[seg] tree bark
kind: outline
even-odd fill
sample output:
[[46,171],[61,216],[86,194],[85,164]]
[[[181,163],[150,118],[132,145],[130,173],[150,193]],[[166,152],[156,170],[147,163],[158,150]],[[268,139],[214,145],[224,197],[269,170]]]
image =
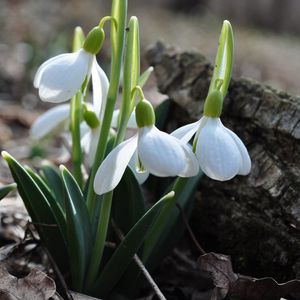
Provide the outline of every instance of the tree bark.
[[[224,105],[222,117],[223,124],[231,129],[243,140],[249,151],[252,162],[252,170],[249,176],[238,176],[227,182],[218,182],[206,177],[201,181],[196,195],[197,199],[191,222],[197,237],[207,251],[212,251],[231,255],[235,272],[238,272],[256,277],[271,276],[280,281],[284,281],[300,277],[300,135],[300,98],[272,88],[249,79],[232,79]],[[161,93],[167,94],[173,102],[167,127],[168,132],[187,123],[196,121],[201,117],[203,105],[208,89],[212,73],[212,66],[201,54],[194,52],[181,52],[159,42],[147,50],[147,58],[150,64],[154,66],[158,86]]]

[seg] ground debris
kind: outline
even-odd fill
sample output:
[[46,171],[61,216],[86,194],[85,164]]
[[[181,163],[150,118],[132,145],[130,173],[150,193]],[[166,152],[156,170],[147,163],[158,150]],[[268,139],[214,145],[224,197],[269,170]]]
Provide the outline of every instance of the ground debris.
[[199,257],[198,262],[200,269],[209,272],[213,281],[215,286],[214,295],[214,300],[223,300],[227,295],[230,299],[245,300],[279,300],[283,297],[293,297],[293,299],[300,299],[300,280],[293,280],[281,284],[277,283],[275,279],[268,277],[259,279],[234,273],[232,266],[230,257],[226,255],[213,253],[208,253]]
[[15,277],[8,273],[8,272],[4,266],[0,264],[0,298],[4,300],[47,300],[55,296],[54,300],[55,299],[63,299],[56,294],[56,286],[54,280],[52,279],[43,272],[37,269],[32,269],[30,273],[24,278],[19,278]]

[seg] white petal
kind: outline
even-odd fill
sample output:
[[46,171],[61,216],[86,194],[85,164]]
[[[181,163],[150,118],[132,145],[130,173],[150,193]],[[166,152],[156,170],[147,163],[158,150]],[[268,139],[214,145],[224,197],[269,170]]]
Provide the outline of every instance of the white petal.
[[171,136],[170,135],[159,130],[154,126],[147,127],[139,128],[138,154],[140,158],[142,163],[149,172],[154,175],[162,177],[172,176],[176,176],[184,170],[186,166],[186,155],[184,150],[182,146],[175,137]]
[[80,125],[80,135],[82,139],[90,130],[91,130],[89,125],[85,122],[81,122]]
[[94,184],[94,189],[96,194],[100,195],[108,192],[112,190],[117,186],[121,179],[128,164],[136,149],[137,145],[137,134],[135,136],[127,140],[120,144],[110,152],[101,165],[98,170],[95,177]]
[[[127,124],[127,128],[133,129],[137,129],[137,126],[135,114],[135,107],[131,114]],[[116,109],[115,111],[114,109],[111,125],[111,127],[116,128],[118,127],[118,120],[120,112],[120,109]]]
[[146,171],[141,172],[137,170],[137,164],[138,156],[136,151],[130,160],[128,165],[134,174],[137,180],[140,185],[144,183],[147,179],[149,176],[149,171],[145,170]]
[[91,140],[91,131],[89,127],[89,130],[85,132],[85,129],[82,135],[81,133],[81,147],[85,153],[89,153],[90,146]]
[[231,179],[238,173],[241,161],[241,157],[238,149],[233,139],[224,128],[219,118],[206,118],[208,119],[205,125],[199,133],[196,149],[196,154],[201,168],[206,175],[213,179],[223,181]]
[[87,153],[88,155],[88,162],[89,166],[91,166],[93,165],[96,154],[98,143],[100,135],[100,126],[99,126],[96,128],[91,130],[90,133],[90,140],[89,149]]
[[171,135],[179,139],[184,143],[188,143],[190,139],[191,139],[198,129],[201,123],[202,118],[199,121],[183,126],[177,129],[171,133]]
[[127,128],[133,129],[137,129],[138,127],[136,121],[136,115],[135,108],[134,108],[130,116],[127,124]]
[[186,165],[184,170],[178,174],[178,176],[183,177],[191,177],[197,175],[199,171],[199,164],[197,159],[195,155],[192,150],[192,147],[188,144],[186,144],[181,141],[180,141],[182,144],[182,146],[186,156]]
[[64,53],[66,54],[61,54],[51,58],[44,62],[38,69],[35,75],[33,84],[35,88],[39,88],[41,77],[43,73],[47,66],[53,63],[55,63],[55,61],[59,61],[62,60],[67,59],[70,53]]
[[241,156],[241,162],[238,174],[242,175],[246,175],[250,173],[251,167],[251,160],[249,156],[248,152],[245,146],[238,136],[233,132],[227,128],[225,127],[224,127],[228,133],[232,138],[236,144],[236,146],[237,146]]
[[103,120],[103,118],[106,102],[109,85],[109,82],[107,77],[105,73],[101,67],[99,65],[96,60],[96,58],[94,58],[94,62],[92,68],[92,74],[93,96],[93,103],[96,114],[99,116],[100,120]]
[[111,125],[111,127],[116,128],[118,127],[118,121],[120,110],[121,109],[115,109],[113,113]]
[[52,133],[53,133],[65,125],[69,119],[70,111],[70,105],[68,104],[62,104],[64,105],[59,105],[54,107],[50,109],[46,112],[39,116],[33,124],[30,130],[30,135],[35,139],[39,139],[43,138]]
[[39,89],[39,96],[44,101],[60,103],[69,100],[80,88],[86,76],[88,75],[94,56],[81,49],[75,53],[71,53],[55,57],[41,66],[41,69],[37,72],[35,84]]

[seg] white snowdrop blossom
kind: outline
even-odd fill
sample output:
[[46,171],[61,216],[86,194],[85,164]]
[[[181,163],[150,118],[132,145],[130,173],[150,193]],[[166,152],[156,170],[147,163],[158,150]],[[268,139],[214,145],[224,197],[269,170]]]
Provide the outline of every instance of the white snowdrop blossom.
[[[60,129],[67,127],[69,123],[70,111],[70,104],[60,104],[50,109],[46,112],[37,118],[37,119],[32,125],[30,133],[31,137],[38,140],[55,133]],[[99,65],[95,58],[92,68],[91,72],[92,76],[93,96],[93,104],[89,106],[94,110],[99,119],[102,120],[104,112],[105,105],[109,84],[108,78],[105,73]],[[94,131],[87,126],[82,124],[82,137],[83,137],[92,131]],[[115,115],[115,119],[119,116]]]
[[195,143],[195,153],[202,171],[209,177],[216,180],[223,181],[229,180],[238,175],[245,175],[249,174],[251,167],[251,161],[247,150],[243,143],[237,135],[222,124],[220,118],[203,116],[199,121],[182,127],[174,131],[171,135],[180,139],[182,142],[187,143],[196,132],[194,143]]
[[[60,104],[50,109],[40,116],[37,119],[33,124],[30,131],[30,135],[34,140],[39,140],[51,135],[58,133],[68,127],[70,118],[70,103],[66,104]],[[109,85],[109,81],[104,71],[98,64],[94,57],[94,62],[92,65],[91,73],[93,96],[93,104],[89,104],[90,108],[94,111],[98,118],[100,124],[103,119],[107,96]],[[100,126],[91,129],[86,123],[81,123],[81,145],[84,151],[87,155],[87,162],[89,166],[92,166],[94,161],[97,146],[100,134]],[[137,180],[141,185],[148,177],[149,173],[147,172],[142,173],[136,172],[134,158],[129,165],[135,175]],[[137,129],[135,118],[135,110],[133,110],[128,122],[127,128]],[[111,127],[115,128],[117,127],[120,110],[116,109],[113,114]]]
[[63,54],[53,57],[42,64],[39,68],[34,79],[34,87],[38,88],[40,98],[44,101],[58,103],[64,102],[70,99],[80,90],[85,79],[89,77],[93,67],[96,67],[96,55],[101,49],[104,37],[104,30],[98,26],[93,28],[88,34],[81,48],[77,52]]
[[81,87],[86,77],[90,75],[92,66],[95,61],[95,55],[88,52],[83,49],[81,49],[76,52],[63,54],[53,57],[42,64],[39,68],[34,79],[34,87],[38,89],[41,100],[48,102],[60,103],[71,99]]
[[154,125],[138,128],[138,134],[120,144],[110,152],[97,171],[94,182],[94,189],[96,193],[100,195],[108,192],[114,189],[120,181],[124,173],[127,166],[135,153],[136,152],[143,167],[153,175],[161,177],[175,176],[188,177],[194,176],[198,173],[199,169],[198,163],[196,158],[190,147],[174,137],[157,129]]

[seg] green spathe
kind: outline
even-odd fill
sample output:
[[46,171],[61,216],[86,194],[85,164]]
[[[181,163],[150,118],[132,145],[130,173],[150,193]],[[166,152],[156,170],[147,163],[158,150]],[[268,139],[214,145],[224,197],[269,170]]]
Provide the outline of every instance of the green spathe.
[[223,101],[223,97],[220,91],[218,90],[213,90],[213,91],[209,93],[205,101],[204,106],[204,116],[216,118],[219,118],[222,112]]
[[84,119],[88,125],[92,128],[96,128],[100,125],[99,118],[98,120],[97,116],[94,111],[90,110],[89,110],[87,106],[85,106],[84,109],[83,115]]
[[137,104],[136,109],[136,122],[139,128],[140,128],[153,125],[155,124],[155,115],[153,107],[149,101],[145,99],[143,99]]
[[105,36],[104,30],[101,28],[97,26],[96,26],[89,32],[85,40],[83,45],[83,49],[88,52],[95,55],[96,54],[99,52],[102,46]]

